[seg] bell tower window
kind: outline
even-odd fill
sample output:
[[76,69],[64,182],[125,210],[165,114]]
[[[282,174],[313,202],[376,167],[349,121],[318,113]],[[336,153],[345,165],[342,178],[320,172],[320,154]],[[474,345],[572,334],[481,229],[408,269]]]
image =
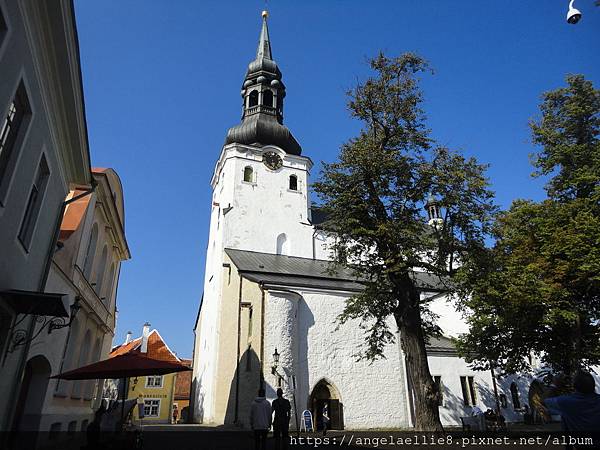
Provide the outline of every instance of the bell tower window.
[[250,94],[249,96],[249,100],[248,107],[258,106],[258,92],[257,90],[253,90]]
[[243,181],[245,182],[252,183],[253,181],[253,171],[252,167],[247,166],[244,168],[243,177]]
[[289,180],[289,190],[297,191],[298,189],[298,180],[296,175],[290,175]]
[[264,106],[273,107],[273,92],[268,89],[262,92],[262,103]]

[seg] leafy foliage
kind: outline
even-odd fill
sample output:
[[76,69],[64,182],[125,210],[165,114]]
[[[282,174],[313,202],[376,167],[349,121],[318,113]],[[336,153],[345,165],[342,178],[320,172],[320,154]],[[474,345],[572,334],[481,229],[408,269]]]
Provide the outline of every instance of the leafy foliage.
[[[430,286],[422,286],[418,274],[424,271],[437,276],[441,280],[455,274],[458,261],[471,252],[479,252],[490,230],[491,220],[495,210],[485,174],[485,166],[454,151],[436,145],[430,137],[422,108],[423,94],[419,87],[419,75],[429,71],[428,64],[417,55],[408,53],[396,58],[389,58],[381,54],[369,61],[374,75],[348,93],[350,114],[364,123],[360,133],[343,145],[337,162],[323,165],[320,181],[314,187],[330,217],[323,227],[335,234],[334,253],[338,264],[350,264],[357,276],[365,282],[365,290],[349,299],[339,319],[341,324],[358,318],[366,334],[366,347],[358,356],[372,360],[383,356],[387,345],[395,341],[398,331],[407,362],[407,369],[415,385],[418,429],[440,429],[435,389],[428,368],[425,347],[427,336],[437,332],[435,321],[423,292],[432,290]],[[440,224],[431,227],[425,208],[431,193],[442,210]]]
[[545,93],[541,107],[542,120],[530,123],[534,142],[543,148],[532,158],[537,174],[551,177],[547,185],[548,199],[538,203],[524,200],[516,200],[509,210],[500,215],[494,229],[496,240],[494,247],[481,253],[461,268],[465,299],[464,306],[473,312],[469,319],[471,329],[469,335],[463,337],[460,344],[463,354],[481,368],[487,368],[491,362],[509,373],[529,369],[528,356],[533,353],[545,363],[557,370],[572,373],[579,367],[586,367],[600,362],[600,145],[598,138],[600,129],[600,92],[581,76],[567,76],[568,87]]

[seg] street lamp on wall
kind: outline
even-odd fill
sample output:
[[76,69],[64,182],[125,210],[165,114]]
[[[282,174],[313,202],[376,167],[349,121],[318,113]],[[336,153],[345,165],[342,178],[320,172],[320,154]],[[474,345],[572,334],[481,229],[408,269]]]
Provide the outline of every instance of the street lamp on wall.
[[277,374],[277,369],[279,361],[280,354],[278,352],[276,347],[275,350],[272,356],[273,356],[273,360],[272,373],[273,375]]
[[70,327],[79,310],[81,309],[80,298],[76,297],[74,302],[70,306],[70,315],[68,323],[62,318],[55,318],[50,321],[48,327],[48,334],[50,334],[53,330],[62,328],[66,327]]
[[64,317],[53,316],[35,315],[34,321],[40,325],[38,331],[32,336],[28,338],[27,330],[23,329],[16,329],[16,327],[28,317],[31,315],[24,314],[22,318],[12,325],[11,330],[9,330],[11,344],[7,349],[7,353],[12,353],[18,347],[29,343],[36,339],[42,332],[47,327],[47,334],[51,334],[53,330],[55,330],[71,326],[79,310],[81,309],[80,298],[76,297],[73,303],[70,307],[70,313],[68,322]]

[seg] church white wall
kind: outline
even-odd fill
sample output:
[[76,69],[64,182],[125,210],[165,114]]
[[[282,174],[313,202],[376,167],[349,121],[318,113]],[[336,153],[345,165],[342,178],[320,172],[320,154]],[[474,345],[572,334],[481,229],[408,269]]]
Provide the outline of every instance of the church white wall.
[[[402,363],[397,345],[391,345],[386,352],[387,359],[377,361],[372,364],[366,361],[356,361],[355,355],[365,343],[364,335],[357,322],[348,323],[335,330],[336,317],[343,309],[347,295],[303,290],[297,300],[290,294],[285,295],[269,292],[265,308],[265,322],[270,325],[265,328],[265,355],[271,355],[276,347],[281,354],[282,365],[296,376],[296,399],[299,414],[308,407],[309,397],[312,389],[321,379],[325,379],[338,390],[343,408],[344,424],[347,429],[392,428],[408,426],[408,414]],[[269,372],[265,377],[270,388],[267,395],[273,399],[277,380]],[[294,313],[296,323],[291,319]]]
[[461,425],[460,417],[471,416],[471,407],[464,405],[460,376],[473,376],[476,388],[476,404],[482,411],[486,411],[488,408],[495,409],[495,401],[491,376],[490,372],[475,371],[470,368],[465,360],[457,357],[449,356],[429,356],[428,360],[432,376],[441,376],[443,391],[443,405],[439,408],[442,424],[446,426],[457,426]]
[[[232,207],[223,218],[224,234],[224,247],[268,253],[276,253],[278,236],[285,232],[287,239],[287,251],[289,255],[312,258],[312,227],[308,221],[308,194],[307,190],[309,171],[312,164],[308,158],[288,155],[277,147],[267,146],[260,149],[246,146],[233,145],[224,148],[215,176],[216,181],[215,192],[220,192],[217,200],[221,208]],[[281,155],[284,167],[272,172],[262,163],[262,154],[271,150]],[[253,171],[253,182],[244,182],[243,177],[244,167],[251,167]],[[298,179],[298,191],[289,190],[289,175],[295,175]]]
[[442,334],[448,337],[458,337],[460,334],[467,333],[469,328],[461,313],[456,310],[456,300],[450,296],[442,295],[429,302],[429,307],[432,312],[438,316],[437,322],[442,331]]

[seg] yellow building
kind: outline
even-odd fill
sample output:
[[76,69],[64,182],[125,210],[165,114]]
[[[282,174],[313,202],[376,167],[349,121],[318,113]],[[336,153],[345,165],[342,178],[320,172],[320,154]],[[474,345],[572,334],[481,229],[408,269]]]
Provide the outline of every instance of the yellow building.
[[[166,374],[168,375],[148,376],[129,379],[128,399],[138,398],[142,398],[144,402],[144,415],[143,419],[145,423],[172,423],[172,407],[174,399],[175,387],[177,374]],[[139,419],[138,408],[135,408],[133,418],[136,423]]]
[[[127,384],[127,399],[142,399],[144,406],[144,423],[172,423],[172,406],[174,401],[177,373],[172,374],[129,378]],[[131,341],[129,332],[125,343],[113,349],[109,357],[113,357],[131,352],[142,353],[153,359],[182,363],[180,359],[170,350],[157,330],[149,331],[150,324],[145,324],[142,336]],[[138,408],[134,408],[133,420],[137,423],[139,419]]]

